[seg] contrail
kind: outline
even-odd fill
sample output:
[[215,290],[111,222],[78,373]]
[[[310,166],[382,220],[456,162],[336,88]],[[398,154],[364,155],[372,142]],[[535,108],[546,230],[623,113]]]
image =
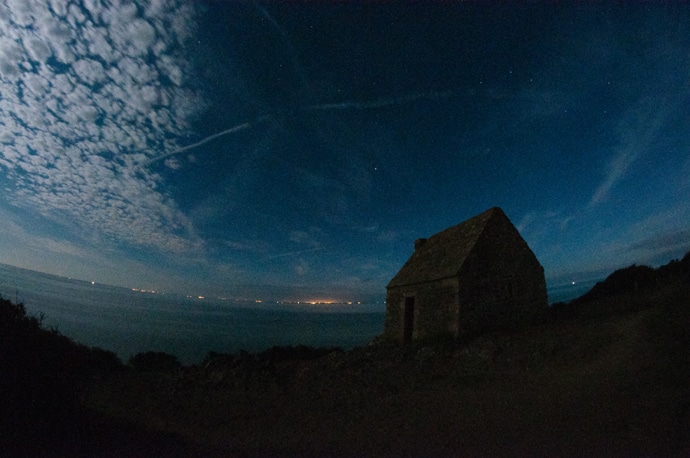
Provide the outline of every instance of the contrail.
[[298,76],[301,84],[305,91],[309,91],[310,87],[306,74],[298,59],[298,54],[289,36],[276,20],[272,16],[267,9],[255,1],[252,1],[255,7],[260,13],[273,27],[281,37],[290,55],[290,59],[292,63],[293,69]]
[[[374,109],[411,103],[420,100],[438,100],[448,98],[453,96],[454,92],[450,90],[438,92],[426,92],[416,93],[404,96],[396,97],[383,98],[371,101],[354,101],[310,105],[299,108],[293,112],[352,110],[359,110]],[[177,149],[165,154],[149,160],[143,163],[142,166],[147,166],[167,158],[201,146],[220,137],[251,128],[271,117],[267,114],[258,118],[252,122],[245,122],[209,136],[195,143]]]
[[429,92],[417,93],[399,97],[385,98],[364,102],[345,102],[324,104],[310,105],[301,109],[307,111],[345,110],[352,109],[364,110],[365,109],[372,109],[404,104],[424,99],[435,100],[447,98],[453,96],[453,90],[438,92]]
[[269,256],[266,258],[271,260],[283,257],[292,256],[318,251],[324,250],[326,248],[324,247],[317,247],[313,248],[303,250],[288,252]]
[[158,157],[149,160],[143,163],[142,166],[147,166],[151,164],[181,153],[198,147],[220,137],[247,129],[251,128],[256,124],[266,119],[269,116],[262,116],[255,121],[243,123],[209,136],[193,144],[182,147]]

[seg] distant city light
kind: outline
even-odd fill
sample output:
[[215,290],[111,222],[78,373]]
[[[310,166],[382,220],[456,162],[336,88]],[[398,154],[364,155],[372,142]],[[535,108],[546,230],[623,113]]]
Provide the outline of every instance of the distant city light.
[[135,288],[131,288],[132,291],[135,291],[143,293],[148,293],[155,294],[156,292],[156,290],[139,289]]

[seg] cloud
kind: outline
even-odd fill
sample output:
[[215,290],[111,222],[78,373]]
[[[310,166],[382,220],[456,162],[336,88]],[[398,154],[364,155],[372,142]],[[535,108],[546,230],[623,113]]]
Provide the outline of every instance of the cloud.
[[635,244],[630,247],[631,250],[640,250],[653,253],[657,255],[680,251],[685,251],[690,249],[690,229],[679,231],[659,234],[655,236],[647,238]]
[[682,249],[690,244],[690,229],[687,222],[690,216],[690,210],[685,201],[681,200],[675,205],[652,214],[630,226],[629,231],[625,239],[631,241],[631,245],[626,245],[622,250],[645,250],[662,254],[667,251]]
[[594,206],[602,202],[608,198],[611,188],[619,181],[623,178],[631,165],[641,152],[622,149],[614,156],[609,165],[609,170],[604,180],[597,188],[590,201],[590,207]]
[[315,247],[313,248],[305,249],[301,250],[286,252],[268,256],[268,259],[276,259],[284,257],[289,257],[301,255],[307,253],[324,250],[326,247]]
[[648,152],[664,122],[668,119],[675,105],[667,100],[649,97],[640,101],[635,108],[629,111],[619,124],[619,131],[620,143],[615,149],[613,156],[608,165],[608,170],[603,180],[596,189],[589,202],[589,208],[593,207],[605,201],[609,196],[611,189],[625,177],[634,162],[642,155]]
[[535,212],[530,212],[526,214],[525,214],[515,226],[518,231],[518,232],[523,233],[527,227],[531,225],[535,220],[536,216]]
[[247,252],[252,253],[265,253],[270,250],[270,245],[267,243],[259,241],[224,241],[223,243],[229,248],[235,251]]
[[[1,252],[6,256],[13,257],[13,247],[24,247],[36,253],[42,253],[45,257],[64,256],[87,260],[92,253],[83,247],[71,242],[64,240],[58,240],[54,238],[29,234],[21,225],[17,223],[17,217],[7,210],[0,208],[0,217],[3,229],[0,241]],[[16,260],[14,258],[2,260],[5,261]]]
[[[101,248],[92,246],[77,239],[68,240],[58,237],[37,234],[38,227],[30,231],[25,228],[27,215],[0,207],[0,219],[2,226],[0,233],[0,262],[36,270],[38,265],[41,271],[59,275],[63,275],[92,280],[109,284],[125,286],[145,286],[158,288],[165,287],[172,291],[178,291],[186,285],[184,277],[176,276],[168,270],[164,271],[156,267],[146,266],[139,262],[121,257],[111,250],[104,253]],[[47,224],[44,220],[41,224],[34,224],[35,227]]]
[[299,79],[300,83],[305,90],[309,90],[310,86],[308,80],[307,74],[299,62],[298,55],[299,54],[295,48],[289,36],[286,32],[268,11],[268,10],[258,3],[256,2],[252,2],[255,7],[259,12],[272,26],[276,30],[285,46],[291,61],[294,70]]
[[[57,1],[44,3],[0,0],[0,145],[0,171],[6,182],[7,202],[13,206],[28,208],[54,221],[68,220],[101,241],[116,241],[173,252],[184,252],[200,246],[189,220],[163,190],[162,178],[137,165],[156,157],[156,151],[178,149],[178,140],[203,104],[199,96],[185,84],[192,73],[182,54],[186,42],[194,31],[195,13],[193,3],[171,0],[122,5],[96,0],[69,3]],[[176,162],[170,161],[168,167],[175,168]]]
[[350,109],[361,110],[374,109],[400,105],[416,102],[422,100],[440,100],[452,97],[455,93],[452,91],[448,90],[446,91],[433,91],[413,93],[402,96],[382,98],[368,101],[349,101],[330,103],[317,104],[304,107],[303,110],[308,111],[352,110]]
[[309,248],[320,248],[322,245],[323,232],[320,228],[316,227],[310,227],[308,231],[299,230],[295,230],[291,231],[288,235],[288,239],[292,242],[302,246],[305,246]]
[[401,235],[399,231],[393,230],[384,230],[380,231],[376,237],[376,241],[384,243],[391,243],[399,239]]
[[169,168],[173,170],[177,170],[182,167],[181,166],[179,162],[176,158],[169,158],[164,161],[164,165]]

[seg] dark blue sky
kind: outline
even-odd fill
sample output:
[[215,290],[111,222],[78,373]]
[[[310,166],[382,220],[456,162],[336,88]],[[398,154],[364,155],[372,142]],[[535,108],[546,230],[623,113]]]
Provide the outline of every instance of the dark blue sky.
[[413,242],[496,206],[502,207],[539,258],[550,284],[595,277],[634,262],[660,264],[690,250],[690,9],[685,5],[541,5],[404,2],[392,3],[170,2],[123,7],[86,3],[0,2],[0,221],[0,262],[63,275],[140,288],[252,296],[348,299],[363,293],[379,294],[411,253]]

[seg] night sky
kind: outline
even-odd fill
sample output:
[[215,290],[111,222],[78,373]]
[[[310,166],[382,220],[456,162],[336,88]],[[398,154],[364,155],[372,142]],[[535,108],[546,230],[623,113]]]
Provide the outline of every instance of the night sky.
[[411,254],[415,238],[426,237],[495,206],[501,206],[543,264],[548,284],[594,278],[633,263],[660,265],[690,250],[690,7],[686,5],[553,5],[505,1],[501,6],[445,2],[212,2],[186,1],[125,2],[0,0],[0,262],[41,271],[127,287],[248,297],[350,299],[362,294],[385,294],[385,286]]

